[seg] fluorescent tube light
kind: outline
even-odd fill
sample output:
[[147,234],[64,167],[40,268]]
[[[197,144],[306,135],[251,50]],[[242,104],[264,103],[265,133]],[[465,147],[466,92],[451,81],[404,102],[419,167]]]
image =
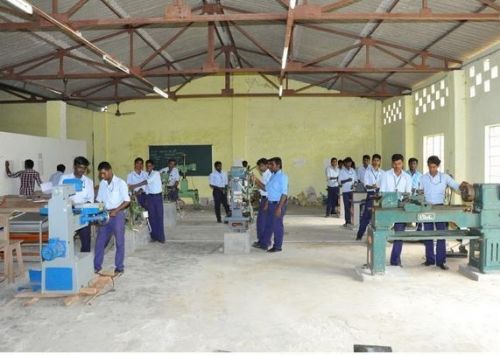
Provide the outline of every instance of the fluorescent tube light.
[[169,98],[169,97],[168,93],[167,93],[159,88],[157,87],[155,87],[153,88],[154,92],[167,99]]
[[290,0],[289,3],[290,8],[293,9],[294,9],[296,4],[296,0]]
[[30,4],[23,0],[7,0],[10,4],[16,7],[26,13],[31,14],[29,15],[33,14],[33,8]]
[[283,53],[282,60],[282,64],[281,68],[284,69],[285,69],[287,63],[288,53],[288,47],[285,47]]
[[107,55],[103,55],[102,60],[103,58],[103,61],[126,73],[129,74],[130,74],[130,72],[129,68]]
[[283,93],[283,85],[280,85],[279,88],[279,97],[282,97]]

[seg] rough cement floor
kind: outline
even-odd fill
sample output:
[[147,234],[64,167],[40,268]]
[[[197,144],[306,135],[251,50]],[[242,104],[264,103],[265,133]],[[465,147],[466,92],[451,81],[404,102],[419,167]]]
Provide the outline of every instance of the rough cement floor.
[[[322,218],[322,210],[293,208],[285,219],[287,232],[283,253],[271,254],[254,250],[250,255],[228,256],[221,253],[225,226],[213,222],[214,218],[211,211],[188,212],[168,236],[170,242],[164,245],[150,244],[126,259],[126,273],[116,281],[116,290],[96,299],[92,305],[77,304],[66,308],[59,300],[43,300],[29,307],[23,307],[22,301],[13,299],[15,286],[0,285],[0,351],[294,351],[351,352],[354,344],[391,345],[394,351],[500,351],[500,326],[495,315],[500,311],[499,282],[474,282],[457,273],[457,268],[465,259],[449,260],[450,270],[446,272],[418,265],[423,261],[423,246],[419,244],[405,244],[403,255],[404,268],[388,275],[384,280],[361,282],[354,278],[354,267],[365,262],[366,244],[351,242],[355,233],[340,228],[341,220]],[[107,263],[111,267],[112,255],[107,255]]]

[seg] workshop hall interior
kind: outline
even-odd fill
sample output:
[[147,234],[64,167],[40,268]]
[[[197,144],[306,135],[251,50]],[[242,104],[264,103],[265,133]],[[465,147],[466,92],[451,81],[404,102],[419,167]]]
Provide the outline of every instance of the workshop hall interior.
[[0,0],[0,335],[1,352],[500,352],[500,325],[493,315],[500,312],[500,0]]

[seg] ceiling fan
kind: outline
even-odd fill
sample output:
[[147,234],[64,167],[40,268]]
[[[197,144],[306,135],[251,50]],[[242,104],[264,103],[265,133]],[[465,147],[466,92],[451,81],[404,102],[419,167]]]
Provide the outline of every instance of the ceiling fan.
[[116,105],[117,105],[117,109],[115,113],[115,116],[119,117],[129,115],[135,115],[135,112],[120,112],[120,109],[119,108],[120,102],[117,102]]

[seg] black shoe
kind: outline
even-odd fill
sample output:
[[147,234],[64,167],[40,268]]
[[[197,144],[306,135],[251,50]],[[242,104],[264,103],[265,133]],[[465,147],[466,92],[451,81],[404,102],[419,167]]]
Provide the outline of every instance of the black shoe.
[[274,247],[268,250],[266,251],[270,253],[281,252],[282,250],[283,249],[278,249]]
[[439,265],[436,266],[443,270],[448,270],[449,268],[447,265],[443,264]]
[[402,268],[403,266],[401,263],[397,264],[392,264],[392,263],[389,265],[394,266],[398,266]]
[[427,261],[425,261],[425,262],[420,265],[426,266],[430,266],[435,264]]
[[217,223],[222,223],[222,221],[221,220],[217,220]]
[[95,274],[99,274],[100,276],[100,274],[102,270],[103,269],[97,269],[99,270],[95,269],[94,272]]
[[362,239],[362,237],[356,237],[355,241],[356,240],[357,241],[361,241]]
[[165,240],[158,240],[159,243],[164,244],[165,244]]
[[124,273],[124,270],[115,269],[114,271],[114,275],[115,277],[120,275]]
[[267,248],[262,246],[257,242],[256,242],[252,244],[252,247],[266,251],[267,251]]

